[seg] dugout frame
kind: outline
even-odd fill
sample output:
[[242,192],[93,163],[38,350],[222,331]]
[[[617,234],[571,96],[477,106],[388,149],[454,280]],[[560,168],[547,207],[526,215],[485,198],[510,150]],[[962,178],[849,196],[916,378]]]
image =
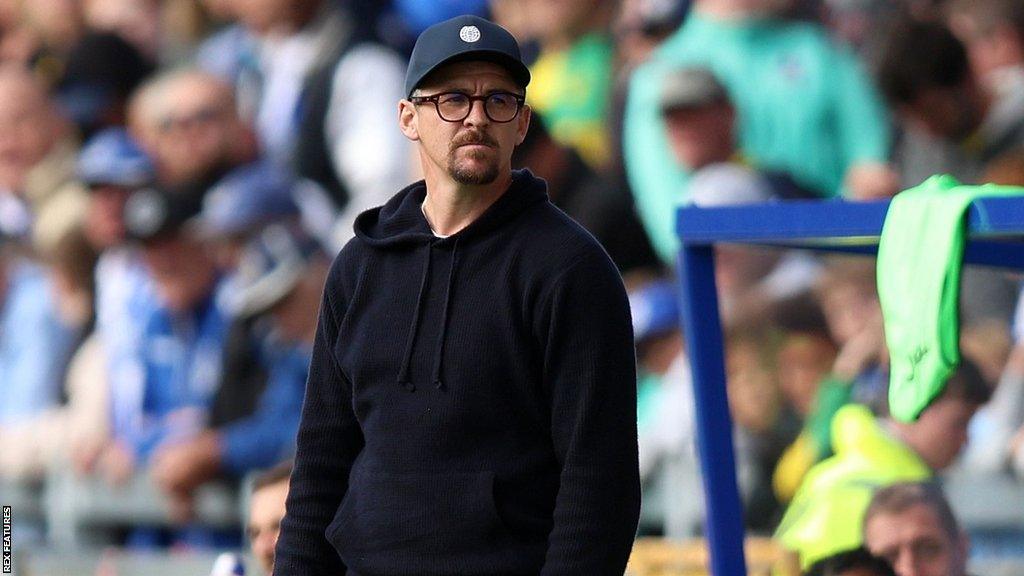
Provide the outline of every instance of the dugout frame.
[[[706,208],[685,205],[676,211],[676,233],[680,242],[677,264],[681,325],[687,344],[693,382],[698,452],[704,496],[710,574],[717,576],[746,576],[742,507],[737,484],[731,421],[725,387],[724,351],[715,278],[714,246],[721,243],[839,253],[877,255],[877,245],[890,201],[849,202],[841,200],[815,201],[776,201],[765,204]],[[1022,271],[1024,268],[1024,198],[976,198],[966,213],[968,238],[963,262]]]

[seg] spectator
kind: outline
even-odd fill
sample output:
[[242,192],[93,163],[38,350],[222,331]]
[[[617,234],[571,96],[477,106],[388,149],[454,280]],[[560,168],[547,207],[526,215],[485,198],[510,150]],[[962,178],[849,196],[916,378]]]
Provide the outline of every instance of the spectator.
[[10,236],[24,238],[30,233],[35,216],[48,207],[57,206],[59,210],[75,210],[82,207],[81,199],[84,193],[74,177],[76,146],[66,121],[58,113],[44,86],[37,78],[17,64],[1,64],[0,69],[0,233]]
[[250,471],[268,466],[293,453],[317,319],[316,311],[320,301],[329,263],[318,244],[298,228],[273,225],[263,230],[244,250],[237,273],[225,292],[227,307],[238,317],[262,316],[273,327],[261,343],[261,353],[258,360],[269,375],[252,413],[227,422],[215,429],[207,427],[195,437],[164,446],[154,455],[151,472],[157,483],[170,494],[190,494],[202,483],[222,474],[239,477]]
[[[138,147],[125,130],[114,128],[99,132],[87,141],[78,160],[77,173],[88,188],[89,195],[84,224],[84,235],[94,249],[100,253],[96,268],[96,340],[89,347],[92,357],[91,364],[105,376],[101,385],[110,389],[142,390],[141,346],[143,330],[138,321],[149,312],[156,294],[135,246],[126,245],[125,203],[132,193],[151,184],[156,176],[156,170],[151,160]],[[104,449],[94,448],[82,453],[77,463],[81,471],[92,471]],[[111,418],[132,411],[112,408]],[[129,405],[134,401],[121,395],[111,400],[124,399]]]
[[[718,186],[709,186],[701,176],[702,170],[728,164],[743,168],[742,152],[737,149],[735,133],[736,123],[736,111],[726,90],[711,71],[705,68],[682,68],[666,72],[659,98],[659,102],[674,159],[693,174],[681,196],[706,204],[731,203],[765,200],[755,195],[743,197],[744,192],[767,190],[770,196],[776,198],[812,198],[816,195],[811,191],[803,188],[785,173],[748,169],[748,181],[723,189],[721,179],[713,179]],[[716,202],[709,199],[714,193],[728,197]]]
[[903,481],[925,480],[951,465],[966,442],[967,424],[978,408],[988,401],[991,391],[974,366],[964,361],[946,383],[945,390],[924,410],[916,421],[907,423],[892,420],[876,421],[865,407],[854,405],[843,407],[835,416],[832,426],[834,455],[812,468],[797,492],[776,533],[785,546],[798,552],[805,566],[841,550],[859,546],[863,540],[859,528],[873,488]]
[[889,560],[898,576],[966,576],[969,551],[968,536],[960,527],[940,487],[934,483],[901,483],[882,488],[872,498],[864,515],[863,526],[864,544],[872,553]]
[[897,576],[892,567],[884,560],[873,555],[862,547],[853,550],[842,552],[819,561],[806,572],[804,576]]
[[879,65],[879,84],[907,132],[898,151],[901,170],[906,186],[915,185],[930,175],[941,172],[950,173],[963,182],[977,182],[985,167],[992,161],[1024,144],[1024,98],[1017,92],[1003,96],[985,83],[971,68],[966,48],[944,24],[938,22],[905,20],[893,26],[885,42],[884,58]]
[[540,46],[540,53],[531,66],[532,81],[530,103],[539,113],[556,141],[575,150],[591,169],[602,171],[609,166],[611,149],[608,121],[614,73],[613,68],[614,48],[611,35],[611,21],[615,12],[612,0],[526,0],[521,7],[528,15]]
[[641,528],[679,539],[696,534],[703,517],[702,498],[682,499],[671,498],[672,494],[696,492],[700,490],[695,451],[694,401],[689,367],[679,326],[680,318],[676,292],[670,281],[655,280],[630,290],[629,299],[633,322],[639,372],[638,397],[638,427],[640,471],[644,496],[641,514]]
[[405,66],[399,57],[371,38],[367,27],[356,21],[343,3],[327,0],[272,0],[263,2],[249,2],[236,5],[236,16],[257,40],[255,67],[244,70],[238,81],[240,102],[255,103],[252,116],[262,149],[268,159],[321,186],[341,210],[336,227],[336,249],[353,236],[354,218],[362,211],[384,203],[393,191],[411,182],[412,151],[408,144],[392,127],[395,111],[392,103],[401,98]]
[[285,462],[262,473],[254,481],[250,500],[247,532],[252,546],[252,552],[266,576],[271,576],[273,572],[275,548],[280,528],[280,524],[285,514],[285,505],[292,468],[291,462]]
[[[106,441],[109,434],[106,379],[103,373],[102,355],[97,348],[97,340],[90,336],[93,324],[93,301],[92,278],[96,255],[78,229],[65,235],[56,245],[47,262],[58,328],[64,335],[59,343],[50,342],[50,365],[42,369],[37,375],[52,374],[58,387],[56,398],[43,410],[16,422],[0,425],[0,441],[5,447],[0,453],[0,477],[11,479],[39,480],[52,463],[74,463],[79,470]],[[39,344],[47,345],[46,338],[19,323],[19,330],[27,330]]]
[[697,0],[685,22],[633,76],[625,117],[624,146],[627,170],[642,218],[660,255],[668,262],[674,257],[673,208],[687,198],[679,196],[690,171],[673,162],[657,104],[665,72],[683,66],[703,66],[712,70],[729,91],[735,103],[739,121],[739,148],[759,167],[789,172],[801,185],[829,198],[843,192],[855,198],[887,197],[896,191],[896,181],[886,164],[889,142],[888,122],[881,102],[853,56],[830,42],[821,28],[811,24],[762,18],[774,1]]
[[214,76],[192,69],[182,69],[162,73],[143,84],[135,94],[130,105],[128,126],[132,135],[152,158],[156,164],[160,181],[171,186],[193,181],[206,180],[212,183],[230,169],[254,159],[257,153],[255,137],[250,128],[238,115],[232,88]]
[[[1024,145],[1024,99],[1019,92],[1001,98],[989,88],[972,72],[965,48],[946,26],[939,22],[906,20],[895,25],[888,35],[879,72],[880,86],[906,129],[898,151],[899,163],[905,184],[912,187],[935,173],[949,173],[964,182],[976,184],[988,164]],[[1005,321],[1011,316],[1018,288],[1017,283],[994,271],[969,269],[962,280],[962,314],[964,327],[989,319]]]
[[183,227],[186,220],[198,212],[197,196],[190,191],[147,188],[133,193],[125,206],[125,222],[129,237],[141,243],[141,256],[156,295],[155,301],[141,311],[134,321],[140,324],[137,365],[142,381],[113,387],[111,392],[114,409],[115,441],[107,448],[100,461],[101,469],[111,482],[124,482],[133,471],[147,465],[156,451],[167,444],[188,439],[198,433],[204,421],[219,378],[221,350],[226,328],[226,316],[214,298],[218,277],[212,257],[198,237]]
[[45,410],[59,404],[62,387],[63,365],[73,337],[59,320],[54,288],[43,267],[19,255],[15,243],[9,238],[0,238],[0,381],[5,385],[5,400],[0,405],[0,426],[7,426],[36,417]]
[[[781,198],[812,197],[813,193],[803,189],[786,174],[752,169],[744,163],[736,147],[734,135],[735,111],[724,87],[709,70],[702,68],[684,68],[666,72],[659,100],[674,158],[692,172],[682,194],[692,203],[703,206],[714,206],[763,202]],[[818,269],[812,258],[797,253],[779,254],[744,247],[716,246],[717,263],[716,274],[724,320],[727,326],[742,325],[749,319],[762,315],[773,302],[807,292]]]
[[[215,185],[205,197],[198,224],[214,249],[219,267],[230,275],[236,271],[244,246],[256,237],[266,226],[276,223],[299,224],[299,209],[294,200],[295,182],[286,174],[263,162],[236,168]],[[268,326],[257,315],[232,319],[225,345],[221,381],[214,399],[209,421],[210,426],[216,428],[234,420],[249,416],[255,411],[260,392],[266,387],[267,369],[260,361],[261,349]]]

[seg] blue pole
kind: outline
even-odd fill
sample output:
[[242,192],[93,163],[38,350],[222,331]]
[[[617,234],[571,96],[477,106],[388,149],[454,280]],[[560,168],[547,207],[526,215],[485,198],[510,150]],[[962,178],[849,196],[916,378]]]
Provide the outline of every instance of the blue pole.
[[679,253],[678,268],[683,326],[693,379],[698,449],[706,504],[706,527],[710,558],[710,573],[714,576],[746,576],[746,570],[743,546],[744,536],[742,509],[738,490],[732,437],[732,424],[726,395],[723,344],[714,271],[713,247],[709,245],[696,246],[684,243]]

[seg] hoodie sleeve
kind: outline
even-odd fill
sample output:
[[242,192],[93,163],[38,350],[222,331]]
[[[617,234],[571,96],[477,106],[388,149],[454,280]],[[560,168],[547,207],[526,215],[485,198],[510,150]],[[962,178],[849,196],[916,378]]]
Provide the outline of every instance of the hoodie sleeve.
[[332,297],[342,286],[333,272],[324,292],[297,438],[297,452],[275,557],[274,576],[333,576],[343,574],[347,571],[324,534],[347,491],[349,474],[354,460],[363,447],[364,439],[351,405],[351,386],[337,363],[333,350],[338,337],[339,328]]
[[637,445],[635,356],[630,314],[623,284],[610,259],[599,249],[580,258],[558,277],[547,296],[540,322],[544,347],[544,386],[550,400],[552,442],[561,468],[559,488],[542,576],[570,574],[591,575],[622,574],[630,553],[639,516],[640,494]]

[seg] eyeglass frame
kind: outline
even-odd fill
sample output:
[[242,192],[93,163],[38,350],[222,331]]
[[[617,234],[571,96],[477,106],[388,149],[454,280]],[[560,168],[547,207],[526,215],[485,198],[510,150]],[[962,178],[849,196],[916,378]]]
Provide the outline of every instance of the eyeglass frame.
[[[473,106],[476,101],[482,101],[485,115],[490,121],[501,124],[510,123],[518,117],[526,101],[525,96],[506,91],[498,91],[483,95],[473,95],[459,91],[447,91],[427,96],[411,96],[407,99],[413,104],[417,105],[429,102],[434,104],[435,111],[441,120],[453,123],[462,122],[472,114]],[[497,120],[492,117],[487,108],[487,100],[496,95],[511,95],[516,103],[516,110],[512,117],[507,120]],[[450,120],[441,114],[439,101],[442,96],[454,94],[466,97],[469,101],[469,105],[464,116],[458,119]]]

